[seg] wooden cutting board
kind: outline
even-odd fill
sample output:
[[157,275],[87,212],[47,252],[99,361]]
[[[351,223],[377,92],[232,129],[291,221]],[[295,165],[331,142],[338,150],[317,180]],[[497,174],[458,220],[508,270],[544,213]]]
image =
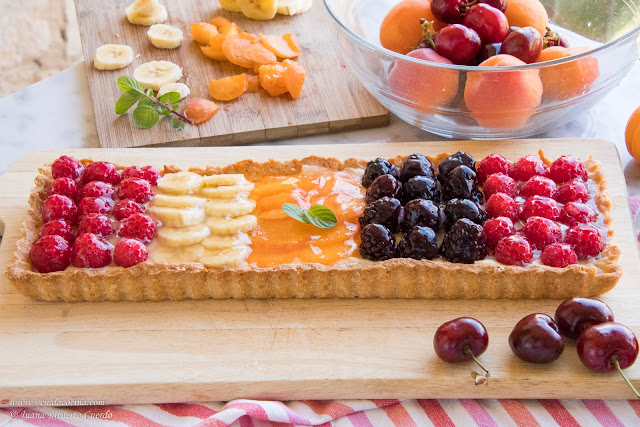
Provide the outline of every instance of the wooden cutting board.
[[[519,361],[509,349],[507,337],[517,320],[532,312],[554,313],[559,301],[464,301],[380,300],[218,300],[148,303],[43,303],[18,295],[4,278],[0,280],[0,400],[81,398],[116,403],[134,403],[227,400],[237,398],[276,399],[393,398],[634,398],[617,374],[593,374],[581,365],[571,342],[560,359],[548,365],[532,365]],[[640,335],[639,261],[631,221],[624,178],[616,149],[611,143],[595,139],[364,144],[334,146],[336,157],[367,159],[419,152],[427,154],[465,150],[479,158],[496,151],[514,159],[542,148],[551,159],[568,152],[586,159],[591,154],[603,163],[610,185],[616,242],[620,247],[624,275],[616,288],[602,298],[613,308],[616,318]],[[271,158],[282,160],[321,153],[321,146],[285,146],[279,147],[112,150],[83,150],[35,152],[19,160],[0,180],[3,196],[0,213],[6,228],[0,251],[0,268],[4,270],[11,257],[25,215],[27,198],[37,167],[64,154],[130,164],[222,165],[248,158],[261,161]],[[436,328],[444,322],[463,315],[474,316],[485,324],[491,337],[488,351],[480,358],[492,371],[488,387],[475,387],[470,376],[471,364],[446,365],[435,356],[431,341]],[[626,371],[636,386],[640,388],[640,362]]]
[[[99,1],[95,0],[75,0],[90,91],[99,139],[102,146],[112,148],[145,146],[172,142],[176,145],[233,145],[289,138],[355,129],[385,126],[389,123],[389,113],[364,88],[346,67],[337,50],[337,26],[329,15],[321,0],[314,0],[314,5],[309,11],[294,17],[277,16],[273,21],[253,21],[238,13],[228,12],[219,7],[217,0],[198,0],[162,1],[168,11],[168,23],[182,29],[185,39],[179,48],[170,50],[153,48],[147,36],[148,27],[129,24],[124,13],[125,7],[134,0]],[[117,77],[124,75],[133,76],[133,70],[142,63],[154,60],[169,60],[183,67],[183,80],[191,89],[191,96],[209,99],[208,88],[209,80],[246,72],[247,70],[227,62],[214,61],[203,56],[198,46],[191,38],[191,23],[207,21],[218,14],[238,24],[245,30],[253,33],[278,34],[294,33],[304,51],[298,59],[308,72],[303,95],[295,101],[287,95],[272,99],[263,89],[258,93],[249,93],[232,102],[218,102],[221,109],[213,119],[199,126],[189,126],[183,131],[171,130],[166,119],[151,129],[141,130],[132,123],[130,113],[120,117],[114,113],[115,102],[122,93],[117,85]],[[107,43],[131,45],[135,56],[132,64],[122,70],[100,71],[93,68],[93,59],[96,48]]]

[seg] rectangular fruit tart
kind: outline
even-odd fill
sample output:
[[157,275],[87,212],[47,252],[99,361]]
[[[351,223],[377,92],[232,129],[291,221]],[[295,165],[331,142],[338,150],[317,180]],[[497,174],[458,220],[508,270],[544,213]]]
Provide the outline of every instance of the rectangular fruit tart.
[[29,201],[30,207],[13,261],[6,273],[19,292],[37,299],[53,301],[127,301],[223,298],[364,298],[531,299],[597,295],[610,291],[620,278],[619,249],[612,242],[610,207],[606,179],[599,163],[591,158],[583,162],[570,154],[551,161],[541,152],[512,161],[496,153],[478,161],[466,153],[423,155],[370,160],[309,157],[299,160],[259,163],[249,160],[222,167],[193,168],[120,166],[102,161],[80,160],[65,156],[40,169]]

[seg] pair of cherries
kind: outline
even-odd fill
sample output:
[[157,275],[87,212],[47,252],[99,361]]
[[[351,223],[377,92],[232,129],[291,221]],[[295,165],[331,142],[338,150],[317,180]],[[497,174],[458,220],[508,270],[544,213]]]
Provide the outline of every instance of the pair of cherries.
[[[632,331],[620,324],[615,323],[611,309],[601,301],[584,298],[570,298],[561,303],[555,314],[555,320],[545,314],[532,314],[525,317],[518,322],[509,336],[509,344],[515,355],[526,362],[535,363],[548,363],[557,359],[564,351],[564,337],[577,340],[577,353],[582,363],[589,369],[596,372],[618,371],[639,399],[640,395],[621,371],[634,363],[639,353],[638,341]],[[434,348],[439,358],[448,363],[456,363],[473,360],[486,372],[485,377],[473,372],[476,383],[483,383],[489,372],[477,359],[488,347],[488,334],[485,327],[478,320],[468,317],[462,317],[445,323],[438,328],[434,337]]]

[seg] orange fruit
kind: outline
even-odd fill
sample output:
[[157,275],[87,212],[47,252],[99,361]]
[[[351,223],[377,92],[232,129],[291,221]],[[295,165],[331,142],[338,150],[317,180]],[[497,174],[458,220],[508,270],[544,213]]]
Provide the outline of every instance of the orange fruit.
[[247,82],[245,74],[240,74],[238,75],[232,76],[209,81],[209,91],[212,98],[222,101],[230,101],[239,97],[247,91]]

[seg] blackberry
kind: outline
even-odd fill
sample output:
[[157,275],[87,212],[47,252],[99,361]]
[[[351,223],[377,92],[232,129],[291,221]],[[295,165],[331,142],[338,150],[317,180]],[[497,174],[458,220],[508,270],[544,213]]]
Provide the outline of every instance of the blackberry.
[[455,198],[447,202],[444,208],[444,212],[446,221],[446,228],[449,229],[452,225],[456,223],[458,219],[465,218],[469,219],[475,223],[481,225],[483,225],[486,220],[486,213],[474,201],[467,199],[459,199]]
[[365,208],[363,214],[359,220],[362,228],[369,224],[379,224],[384,226],[393,232],[399,232],[403,217],[403,207],[399,200],[394,198],[384,197],[383,198],[376,200]]
[[414,199],[422,199],[431,200],[437,202],[440,198],[440,194],[437,183],[434,178],[422,176],[417,176],[410,179],[404,183],[403,188],[402,200],[405,204]]
[[445,235],[441,248],[441,254],[451,262],[471,264],[486,257],[486,236],[483,231],[483,227],[475,223],[468,219],[464,218],[458,220],[451,228],[449,232]]
[[389,174],[378,176],[366,191],[365,200],[367,204],[369,204],[381,198],[386,197],[400,199],[402,191],[402,184],[393,176]]
[[470,199],[475,201],[481,203],[483,199],[482,193],[478,190],[476,174],[472,169],[464,165],[461,165],[450,171],[445,180],[441,181],[442,191],[442,200],[447,201],[455,198],[464,199]]
[[431,228],[435,231],[438,230],[442,221],[441,218],[442,214],[439,206],[430,200],[420,199],[414,199],[406,204],[404,210],[404,218],[402,223],[402,227],[405,232],[408,232],[416,226],[425,226]]
[[405,234],[399,245],[399,255],[406,258],[421,259],[432,259],[438,257],[438,245],[435,231],[429,227],[417,226],[411,229],[411,231]]
[[396,257],[397,253],[397,246],[394,234],[391,233],[390,230],[383,226],[378,224],[368,224],[363,229],[361,233],[361,242],[359,248],[360,253],[363,258],[375,261],[380,261]]
[[435,178],[434,167],[432,163],[422,154],[415,153],[407,157],[404,162],[399,171],[399,180],[404,183],[416,176],[423,176],[431,178]]
[[474,171],[476,170],[475,165],[476,162],[474,157],[465,152],[459,151],[449,157],[439,164],[438,169],[439,176],[441,180],[444,180],[451,171],[457,167],[462,165],[466,166]]
[[388,174],[397,177],[398,175],[398,168],[386,160],[381,158],[377,158],[374,160],[368,162],[362,180],[362,184],[364,188],[369,188],[374,180],[380,176]]

